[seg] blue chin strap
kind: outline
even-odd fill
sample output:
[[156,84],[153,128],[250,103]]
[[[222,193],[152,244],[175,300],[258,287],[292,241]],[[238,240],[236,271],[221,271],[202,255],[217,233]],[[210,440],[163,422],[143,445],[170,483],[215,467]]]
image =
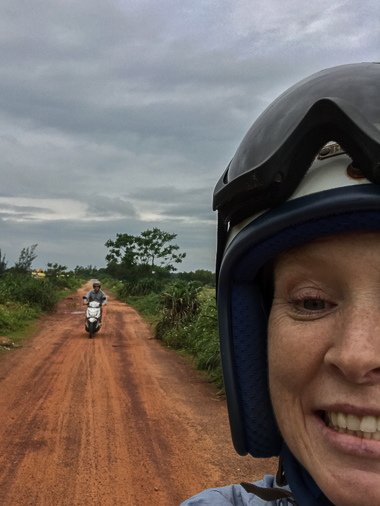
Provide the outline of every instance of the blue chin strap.
[[297,504],[311,506],[334,506],[332,502],[324,495],[311,476],[303,466],[298,462],[284,443],[282,449],[283,465],[287,484],[289,485],[296,500]]
[[[233,443],[240,456],[249,453],[253,456],[266,458],[279,455],[283,443],[272,410],[268,386],[267,349],[267,321],[270,308],[264,298],[264,292],[257,275],[260,269],[279,253],[323,236],[355,231],[380,231],[380,187],[371,184],[330,190],[291,201],[260,216],[238,234],[226,251],[220,271],[218,291],[218,309],[220,341],[224,381]],[[286,361],[292,357],[283,357]]]

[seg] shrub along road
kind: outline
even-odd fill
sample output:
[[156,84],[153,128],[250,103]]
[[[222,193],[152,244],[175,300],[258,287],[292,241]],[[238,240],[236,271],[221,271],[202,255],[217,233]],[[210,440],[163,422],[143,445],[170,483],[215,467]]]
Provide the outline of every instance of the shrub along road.
[[225,402],[217,396],[213,386],[205,382],[204,377],[190,367],[182,357],[164,347],[153,337],[149,327],[134,310],[110,297],[103,320],[103,328],[91,341],[84,329],[84,308],[81,297],[87,292],[87,286],[60,302],[55,313],[40,321],[39,332],[20,349],[12,352],[0,362],[0,504],[35,505],[138,505],[177,506],[186,498],[205,488],[258,479],[265,473],[275,472],[274,460],[261,461],[240,457],[234,452],[230,438]]

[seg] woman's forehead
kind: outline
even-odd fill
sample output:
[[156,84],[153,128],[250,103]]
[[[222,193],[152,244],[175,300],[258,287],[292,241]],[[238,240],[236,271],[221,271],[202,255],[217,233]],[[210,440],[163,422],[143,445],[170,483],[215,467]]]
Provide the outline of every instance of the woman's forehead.
[[359,257],[358,260],[365,254],[377,254],[380,258],[380,231],[358,231],[353,232],[324,236],[314,240],[293,248],[282,253],[275,258],[275,267],[292,262],[298,262],[301,258],[305,260],[309,259],[315,261],[316,258],[334,258],[334,254],[339,258],[352,258]]

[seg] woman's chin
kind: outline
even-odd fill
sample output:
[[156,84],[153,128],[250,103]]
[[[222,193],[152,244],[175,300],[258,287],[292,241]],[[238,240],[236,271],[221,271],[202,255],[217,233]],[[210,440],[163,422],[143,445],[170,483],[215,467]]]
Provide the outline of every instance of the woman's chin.
[[380,491],[380,475],[376,473],[372,474],[365,471],[353,471],[346,474],[343,471],[338,473],[336,476],[332,475],[327,478],[321,476],[322,483],[316,482],[324,493],[335,506],[372,506],[379,503]]
[[380,442],[368,440],[336,431],[327,426],[319,416],[313,419],[309,418],[309,427],[308,433],[313,436],[314,443],[304,455],[298,455],[302,462],[326,496],[337,506],[355,506],[359,505],[364,506],[378,504],[380,495]]

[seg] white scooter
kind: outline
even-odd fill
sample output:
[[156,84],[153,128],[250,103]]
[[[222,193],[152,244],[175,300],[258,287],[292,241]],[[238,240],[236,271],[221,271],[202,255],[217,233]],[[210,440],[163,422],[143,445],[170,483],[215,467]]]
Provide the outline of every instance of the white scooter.
[[[100,322],[102,311],[102,302],[92,301],[88,303],[88,307],[86,311],[85,329],[89,334],[89,338],[93,338],[95,333],[99,331],[101,327],[101,322]],[[85,299],[85,297],[82,298]]]

